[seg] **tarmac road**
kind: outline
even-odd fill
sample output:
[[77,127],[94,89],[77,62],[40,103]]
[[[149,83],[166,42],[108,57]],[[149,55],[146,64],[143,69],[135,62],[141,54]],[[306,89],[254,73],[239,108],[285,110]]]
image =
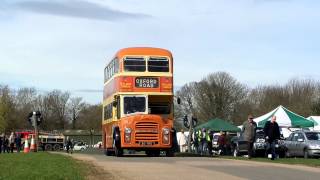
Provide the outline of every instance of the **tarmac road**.
[[283,180],[305,180],[310,179],[314,180],[320,178],[320,168],[305,167],[305,166],[290,165],[265,163],[250,161],[226,160],[225,159],[201,157],[152,157],[138,156],[116,157],[109,157],[102,154],[76,154],[70,155],[74,157],[74,158],[92,162],[93,164],[102,168],[106,171],[112,174],[114,179],[133,180],[167,180],[171,179],[178,180],[207,180],[216,179],[221,180],[245,179],[268,180],[280,179]]

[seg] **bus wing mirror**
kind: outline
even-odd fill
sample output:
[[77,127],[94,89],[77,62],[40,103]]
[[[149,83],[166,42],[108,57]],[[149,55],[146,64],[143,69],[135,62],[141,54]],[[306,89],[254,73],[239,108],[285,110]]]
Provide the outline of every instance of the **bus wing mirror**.
[[113,101],[112,105],[114,106],[112,107],[116,107],[117,105],[117,101]]

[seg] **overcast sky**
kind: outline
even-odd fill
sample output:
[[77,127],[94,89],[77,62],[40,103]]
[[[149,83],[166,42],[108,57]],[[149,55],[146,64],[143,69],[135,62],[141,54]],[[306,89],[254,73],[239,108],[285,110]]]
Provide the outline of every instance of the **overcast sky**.
[[6,84],[13,88],[28,87],[34,87],[42,91],[48,91],[54,89],[68,90],[75,96],[83,96],[85,100],[91,103],[101,102],[103,85],[103,67],[120,48],[135,46],[149,46],[165,48],[172,51],[175,59],[174,65],[175,81],[176,88],[190,81],[199,81],[210,72],[225,71],[229,73],[240,81],[252,87],[263,84],[283,83],[292,78],[313,78],[320,81],[319,61],[320,55],[320,0],[162,0],[157,1],[149,0],[20,0],[1,0],[0,7],[0,84]]

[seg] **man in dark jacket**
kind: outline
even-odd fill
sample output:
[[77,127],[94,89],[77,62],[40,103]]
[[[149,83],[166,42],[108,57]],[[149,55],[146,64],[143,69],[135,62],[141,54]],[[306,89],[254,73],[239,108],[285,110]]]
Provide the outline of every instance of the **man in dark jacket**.
[[252,157],[253,153],[252,151],[253,147],[254,140],[255,140],[257,124],[252,120],[254,119],[252,115],[249,115],[248,118],[248,120],[243,123],[242,131],[243,133],[243,137],[246,142],[247,142],[248,154],[248,158],[250,159]]
[[5,152],[9,153],[9,139],[5,136],[7,135],[4,135],[3,142],[3,150],[4,154]]
[[275,144],[277,139],[280,139],[280,130],[277,122],[276,121],[276,116],[273,116],[271,119],[271,121],[267,121],[264,128],[265,137],[268,144],[267,145],[267,152],[271,150],[272,157],[271,160],[274,160],[276,156],[275,149]]
[[15,141],[16,145],[17,152],[20,153],[21,149],[21,145],[22,139],[21,138],[21,134],[17,134],[16,137]]

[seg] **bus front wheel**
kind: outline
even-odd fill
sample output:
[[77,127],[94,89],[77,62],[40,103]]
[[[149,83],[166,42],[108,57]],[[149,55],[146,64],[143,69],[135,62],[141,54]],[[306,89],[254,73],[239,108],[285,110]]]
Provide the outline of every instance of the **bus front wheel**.
[[115,156],[119,157],[122,156],[123,156],[123,149],[121,147],[121,140],[120,136],[121,137],[120,135],[119,128],[115,128],[113,138],[114,138],[113,140],[113,144]]
[[123,156],[123,150],[120,145],[118,147],[115,143],[114,146],[114,152],[115,156],[119,157]]

